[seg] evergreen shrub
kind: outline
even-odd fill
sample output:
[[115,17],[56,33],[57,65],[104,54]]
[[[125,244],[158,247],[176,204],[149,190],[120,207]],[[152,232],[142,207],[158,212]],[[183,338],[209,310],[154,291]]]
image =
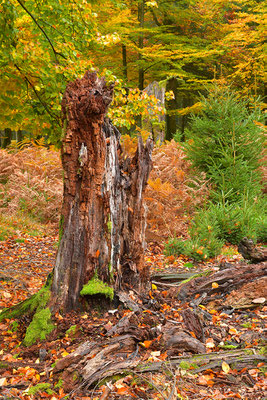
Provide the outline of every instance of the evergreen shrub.
[[251,197],[259,195],[261,189],[259,167],[259,161],[262,157],[264,138],[262,131],[261,120],[263,123],[263,116],[258,108],[251,109],[248,103],[238,98],[236,94],[228,89],[215,86],[210,92],[208,97],[201,96],[201,101],[203,105],[203,109],[201,113],[196,115],[192,114],[190,130],[186,130],[187,141],[185,144],[186,153],[193,166],[205,173],[213,186],[213,190],[214,201],[221,201],[222,199],[231,203],[239,200],[242,196],[247,195]]
[[216,255],[224,242],[238,244],[243,237],[247,236],[256,241],[266,241],[266,209],[262,192],[261,172],[259,168],[264,146],[264,136],[262,131],[261,116],[260,110],[249,108],[249,104],[239,98],[229,89],[214,87],[207,98],[202,97],[203,109],[201,114],[192,116],[192,125],[186,134],[188,139],[185,145],[187,156],[197,170],[205,173],[211,185],[210,200],[208,207],[200,211],[196,215],[189,232],[192,240],[198,239],[212,255]]

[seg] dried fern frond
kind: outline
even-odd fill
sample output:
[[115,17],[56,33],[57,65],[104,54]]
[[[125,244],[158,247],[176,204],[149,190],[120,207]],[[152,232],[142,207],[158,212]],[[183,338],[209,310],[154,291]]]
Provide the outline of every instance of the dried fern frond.
[[153,163],[154,167],[150,175],[145,195],[148,208],[147,220],[149,229],[160,232],[160,236],[187,236],[187,228],[190,218],[193,214],[196,207],[202,203],[207,198],[208,190],[204,175],[194,175],[190,164],[185,155],[180,145],[173,140],[155,149],[153,155]]

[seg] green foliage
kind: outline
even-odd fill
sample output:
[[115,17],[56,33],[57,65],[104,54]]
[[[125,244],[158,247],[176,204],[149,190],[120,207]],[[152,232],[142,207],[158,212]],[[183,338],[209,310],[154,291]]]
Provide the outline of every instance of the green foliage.
[[52,389],[51,391],[51,385],[52,384],[48,383],[43,382],[45,383],[40,383],[34,386],[30,387],[28,391],[27,390],[27,395],[33,395],[39,394],[43,392],[45,392],[49,395],[53,395],[55,393]]
[[184,254],[185,248],[185,241],[181,239],[174,237],[175,238],[170,238],[166,244],[165,245],[164,250],[164,254],[167,256],[172,256],[170,255],[178,256],[182,254]]
[[182,254],[195,260],[196,261],[202,261],[215,256],[218,255],[223,243],[215,237],[211,236],[211,234],[207,241],[204,233],[200,238],[196,233],[194,237],[193,235],[190,240],[184,240],[176,238],[170,238],[168,242],[165,245],[164,254],[168,256],[173,255],[178,256]]
[[89,295],[103,295],[111,300],[113,300],[114,294],[114,290],[105,283],[96,277],[93,277],[88,283],[84,285],[80,293],[82,296]]
[[192,162],[194,167],[205,173],[212,186],[208,208],[202,210],[197,213],[189,231],[191,237],[196,239],[207,248],[210,254],[216,255],[224,243],[238,244],[244,236],[260,241],[266,240],[266,206],[261,192],[262,188],[261,177],[259,170],[259,162],[262,157],[264,138],[260,121],[262,117],[259,110],[255,108],[251,111],[248,104],[238,99],[237,95],[227,89],[215,86],[211,91],[206,99],[202,97],[204,108],[201,114],[193,116],[191,128],[187,133],[189,139],[185,146],[188,157]]
[[188,141],[185,145],[188,157],[197,169],[206,173],[207,178],[211,180],[213,187],[212,199],[215,201],[224,201],[234,202],[238,200],[243,196],[251,197],[259,195],[261,187],[260,183],[259,162],[262,156],[264,138],[260,123],[262,116],[259,109],[249,109],[249,104],[239,99],[236,94],[225,88],[216,86],[210,92],[207,98],[202,96],[201,101],[204,106],[202,113],[198,115],[193,115],[190,130],[187,130]]

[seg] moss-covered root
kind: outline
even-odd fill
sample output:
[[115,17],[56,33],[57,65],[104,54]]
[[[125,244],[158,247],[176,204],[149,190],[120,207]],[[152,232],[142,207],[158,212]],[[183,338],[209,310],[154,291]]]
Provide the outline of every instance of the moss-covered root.
[[42,340],[55,328],[51,321],[51,314],[50,309],[46,306],[49,302],[51,295],[50,289],[52,280],[52,275],[49,275],[46,284],[34,295],[28,299],[8,309],[3,310],[0,314],[0,322],[4,319],[11,319],[18,318],[22,316],[27,314],[32,315],[34,313],[32,321],[27,329],[25,338],[23,343],[27,346],[31,345],[38,339]]

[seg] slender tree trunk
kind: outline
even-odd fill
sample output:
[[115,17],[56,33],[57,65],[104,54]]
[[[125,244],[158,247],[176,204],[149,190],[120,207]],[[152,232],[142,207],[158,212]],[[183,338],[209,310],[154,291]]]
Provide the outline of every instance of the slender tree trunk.
[[127,81],[128,77],[127,74],[128,76],[127,65],[127,50],[126,45],[123,44],[122,47],[122,57],[123,71],[123,75],[125,80]]
[[3,133],[2,140],[2,148],[6,148],[11,144],[12,136],[12,130],[10,128],[6,128]]
[[17,132],[17,136],[16,134],[17,138],[17,142],[21,142],[23,139],[23,132],[20,128]]
[[[144,47],[144,35],[143,31],[144,25],[144,0],[141,0],[138,6],[138,16],[139,26],[141,30],[139,36],[138,42],[139,48],[141,51]],[[139,68],[139,89],[142,90],[144,89],[144,70],[142,64],[142,54],[140,51],[139,55],[139,59],[140,63]]]
[[143,200],[143,193],[151,167],[152,142],[148,141],[145,147],[140,138],[134,158],[126,158],[122,155],[119,140],[120,134],[105,117],[108,106],[112,98],[112,87],[107,87],[103,78],[99,79],[96,74],[87,73],[83,78],[68,85],[62,103],[65,134],[62,146],[62,161],[64,172],[64,191],[61,222],[61,231],[62,235],[57,256],[52,285],[52,306],[66,311],[80,307],[80,290],[94,275],[117,290],[133,286],[138,290],[145,284],[148,272],[144,266],[144,241],[145,219]]
[[169,100],[165,102],[166,106],[166,130],[165,139],[167,140],[171,140],[176,132],[177,128],[176,114],[178,106],[177,105],[177,98],[178,84],[177,80],[174,76],[173,78],[170,78],[167,82],[166,88],[166,92],[172,91],[174,94],[174,98]]

